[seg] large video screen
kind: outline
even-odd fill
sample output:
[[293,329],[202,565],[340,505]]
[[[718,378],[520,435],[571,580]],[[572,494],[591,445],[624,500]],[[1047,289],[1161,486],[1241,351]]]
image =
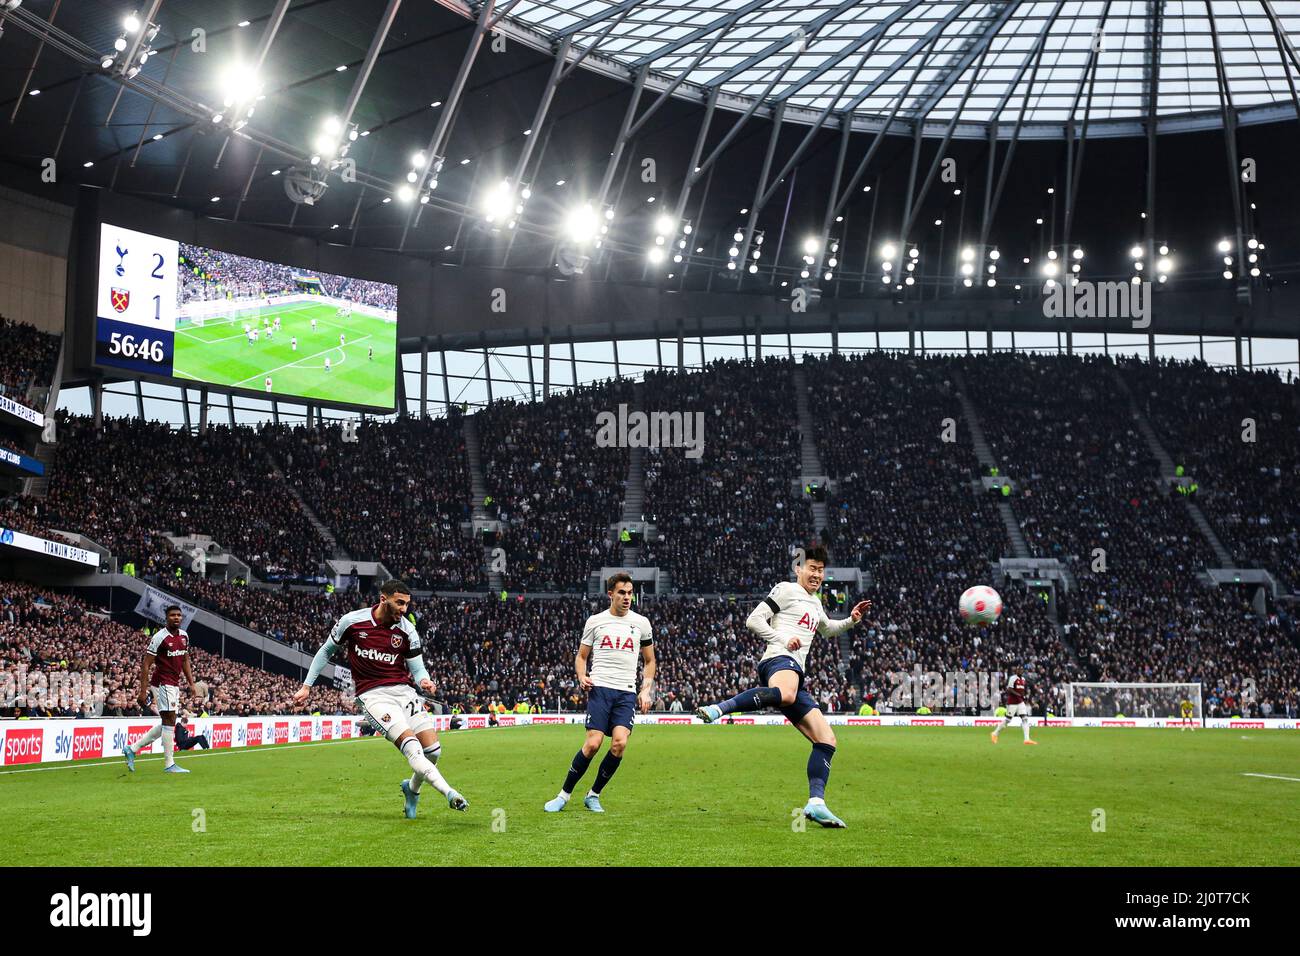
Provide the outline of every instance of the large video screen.
[[307,270],[171,240],[105,223],[101,225],[97,292],[95,361],[97,365],[276,397],[387,410],[394,409],[397,350],[397,286],[390,284]]

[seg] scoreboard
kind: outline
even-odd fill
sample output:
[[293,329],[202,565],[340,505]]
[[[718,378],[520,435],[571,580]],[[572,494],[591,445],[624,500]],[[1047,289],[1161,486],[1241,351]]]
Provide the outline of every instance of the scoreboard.
[[170,377],[173,373],[178,302],[178,275],[179,243],[175,241],[104,223],[101,227],[96,298],[95,361],[97,365],[115,367],[134,372]]

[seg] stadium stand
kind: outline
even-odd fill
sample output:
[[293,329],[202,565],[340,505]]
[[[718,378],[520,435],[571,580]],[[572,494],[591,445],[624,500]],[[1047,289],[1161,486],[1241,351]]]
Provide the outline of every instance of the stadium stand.
[[0,316],[0,393],[22,403],[31,387],[50,385],[57,363],[61,337],[37,329],[29,324]]

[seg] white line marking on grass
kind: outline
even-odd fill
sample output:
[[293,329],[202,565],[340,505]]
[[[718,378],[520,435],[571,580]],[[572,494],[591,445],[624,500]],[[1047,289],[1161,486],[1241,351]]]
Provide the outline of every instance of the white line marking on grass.
[[[280,745],[264,745],[231,749],[221,748],[203,751],[199,753],[184,753],[184,759],[223,755],[278,751],[289,749],[305,749],[312,747],[365,740],[372,738],[358,737],[354,738],[298,744]],[[0,771],[1,775],[110,766],[126,767],[124,759],[120,754],[115,757],[103,758],[99,761],[75,761],[52,766]],[[136,764],[163,761],[162,755],[147,757],[136,757]],[[376,735],[372,735],[374,739],[387,739]]]
[[[300,366],[300,363],[326,354],[333,351],[340,351],[344,353],[344,360],[346,356],[345,347],[337,346],[332,347],[275,368],[262,372],[238,382],[231,383],[230,387],[237,387],[248,382],[253,382],[259,378],[272,375],[279,370],[295,367],[313,368],[317,366]],[[367,334],[351,344],[357,344],[368,339],[373,336]],[[339,361],[334,367],[343,362]]]
[[1256,773],[1250,773],[1242,773],[1243,776],[1281,780],[1296,782],[1300,782],[1300,777],[1293,777]]

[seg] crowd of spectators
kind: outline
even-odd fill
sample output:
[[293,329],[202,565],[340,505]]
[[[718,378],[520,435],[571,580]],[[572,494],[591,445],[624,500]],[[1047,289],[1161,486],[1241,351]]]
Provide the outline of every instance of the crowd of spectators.
[[65,417],[60,424],[57,456],[46,497],[35,502],[35,518],[47,526],[78,531],[111,550],[119,561],[142,565],[161,548],[156,536],[163,531],[179,536],[204,533],[251,566],[265,580],[316,580],[326,553],[325,543],[269,460],[256,432],[248,427],[210,426],[204,434],[172,430],[164,423],[109,418],[100,431],[88,417]]
[[[138,708],[139,664],[148,646],[148,637],[140,631],[115,621],[76,597],[16,581],[0,581],[0,689],[0,714],[30,716],[147,716],[153,711]],[[209,684],[209,700],[189,703],[217,716],[294,712],[290,699],[301,682],[191,647],[191,666],[195,679]],[[326,713],[351,712],[338,691],[322,688],[313,695],[309,706]],[[69,693],[48,694],[54,676],[83,677],[68,684]],[[44,680],[32,683],[33,674],[44,674]]]
[[482,552],[459,527],[470,518],[470,485],[461,418],[453,415],[443,419],[399,418],[391,423],[364,422],[355,431],[356,442],[346,441],[341,427],[267,426],[261,436],[285,475],[300,492],[311,509],[355,560],[379,560],[396,576],[421,589],[473,589],[483,585]]
[[604,442],[598,444],[598,416],[604,412],[617,413],[619,405],[632,402],[632,385],[625,381],[609,381],[550,398],[544,403],[494,402],[477,416],[488,512],[503,523],[497,546],[505,552],[504,583],[509,590],[585,593],[591,572],[617,562],[618,555],[611,526],[621,518],[628,464],[628,448]]
[[801,436],[795,405],[792,363],[775,357],[753,362],[718,360],[699,373],[650,372],[644,377],[643,408],[650,412],[680,413],[684,417],[703,413],[702,455],[690,458],[682,447],[647,448],[644,459],[646,519],[656,528],[656,537],[641,546],[640,565],[658,567],[669,572],[674,590],[689,593],[762,593],[789,574],[792,549],[810,543],[814,524],[810,502],[799,494]]
[[1130,361],[1122,369],[1133,394],[1175,462],[1197,486],[1194,498],[1239,566],[1269,569],[1290,592],[1300,592],[1300,453],[1300,385],[1265,370],[1216,370],[1202,362],[1161,359],[1154,363]]
[[[397,309],[397,285],[346,277],[310,270],[301,270],[288,266],[181,242],[178,274],[180,278],[179,304],[232,297],[238,299],[285,295],[307,291],[391,311]],[[318,281],[304,283],[299,279],[314,279]]]
[[61,336],[44,332],[25,322],[13,320],[0,316],[0,393],[20,403],[24,403],[29,389],[33,386],[44,386],[50,384],[57,364]]

